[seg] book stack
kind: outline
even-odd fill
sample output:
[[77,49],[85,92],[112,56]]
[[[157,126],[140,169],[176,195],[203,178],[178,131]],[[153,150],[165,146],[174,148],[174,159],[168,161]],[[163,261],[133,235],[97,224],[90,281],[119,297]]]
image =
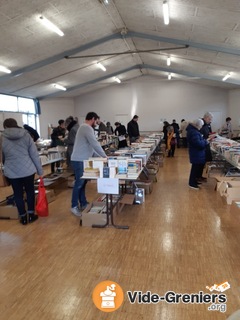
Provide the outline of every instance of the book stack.
[[121,159],[119,157],[118,162],[117,174],[116,177],[122,179],[123,177],[123,179],[127,177],[128,163],[128,159],[123,159],[125,158]]
[[94,178],[95,177],[99,177],[100,174],[99,169],[100,168],[86,168],[85,167],[83,176],[86,177]]
[[137,179],[138,176],[142,168],[142,159],[138,159],[137,158],[133,159],[129,159],[128,162],[127,176],[128,178]]

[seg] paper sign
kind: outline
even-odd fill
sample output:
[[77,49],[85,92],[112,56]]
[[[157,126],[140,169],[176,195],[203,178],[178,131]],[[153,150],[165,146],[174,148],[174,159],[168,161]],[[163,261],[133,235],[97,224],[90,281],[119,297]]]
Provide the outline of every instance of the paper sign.
[[115,178],[101,178],[97,179],[97,187],[98,193],[107,194],[119,194],[119,179]]

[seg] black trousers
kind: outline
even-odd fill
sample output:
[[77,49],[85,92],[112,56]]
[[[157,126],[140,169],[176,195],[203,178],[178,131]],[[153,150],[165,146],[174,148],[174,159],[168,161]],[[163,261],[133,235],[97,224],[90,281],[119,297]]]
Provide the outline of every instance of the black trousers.
[[199,179],[200,178],[202,173],[202,169],[204,165],[205,164],[192,164],[192,165],[189,178],[189,185],[192,186],[197,187],[197,179]]
[[22,216],[26,214],[25,202],[23,198],[24,192],[25,190],[27,197],[27,212],[30,213],[34,213],[35,205],[35,201],[34,180],[34,173],[33,175],[21,178],[11,179],[9,179],[14,193],[14,198],[18,211],[19,215]]

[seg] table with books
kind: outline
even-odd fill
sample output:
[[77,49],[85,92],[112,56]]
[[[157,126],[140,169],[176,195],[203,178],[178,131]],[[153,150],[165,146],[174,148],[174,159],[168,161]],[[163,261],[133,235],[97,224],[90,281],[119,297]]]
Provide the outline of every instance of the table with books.
[[[113,155],[106,158],[91,158],[84,161],[84,171],[82,179],[97,180],[98,189],[98,193],[104,194],[105,200],[105,205],[102,205],[97,202],[90,205],[87,212],[93,215],[93,216],[97,214],[96,218],[97,223],[93,223],[92,227],[97,228],[114,227],[120,229],[128,229],[128,226],[119,226],[114,223],[114,210],[122,196],[119,191],[120,187],[119,186],[127,181],[133,182],[137,180],[147,162],[149,157],[155,150],[159,143],[159,139],[148,139],[138,144],[133,144],[132,148],[119,150]],[[132,198],[132,204],[134,200],[134,195],[125,194],[126,198],[126,203],[130,205],[130,195]],[[104,214],[106,219],[104,221],[102,214]],[[91,224],[91,216],[89,220]]]

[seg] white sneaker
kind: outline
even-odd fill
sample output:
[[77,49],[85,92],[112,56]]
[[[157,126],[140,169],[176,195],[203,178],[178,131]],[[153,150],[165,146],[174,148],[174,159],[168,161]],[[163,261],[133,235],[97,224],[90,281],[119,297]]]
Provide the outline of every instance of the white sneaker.
[[82,215],[78,207],[73,207],[72,206],[71,211],[75,216],[79,217],[83,216]]

